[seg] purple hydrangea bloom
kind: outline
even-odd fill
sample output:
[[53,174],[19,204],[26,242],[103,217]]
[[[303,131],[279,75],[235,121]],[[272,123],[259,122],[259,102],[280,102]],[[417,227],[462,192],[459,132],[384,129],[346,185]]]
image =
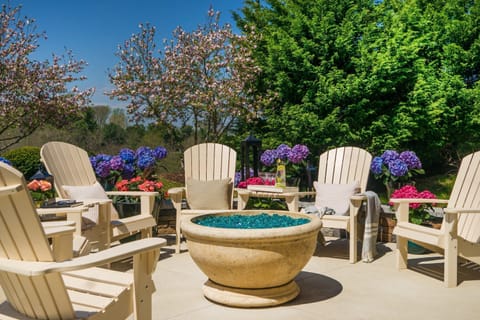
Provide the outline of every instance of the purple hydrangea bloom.
[[290,151],[288,155],[288,160],[293,163],[299,163],[307,158],[308,154],[309,154],[309,150],[307,146],[299,144],[296,144]]
[[145,152],[139,156],[137,160],[137,164],[140,170],[144,170],[151,167],[155,165],[156,161],[156,160],[152,155],[151,153]]
[[124,166],[124,162],[121,157],[117,155],[112,157],[109,162],[110,166],[111,169],[114,170],[119,171],[123,170]]
[[147,154],[153,157],[151,148],[150,147],[142,146],[143,147],[139,147],[136,151],[136,158],[139,159],[142,155]]
[[12,163],[7,159],[3,157],[0,157],[0,162],[2,162],[7,164],[11,166],[12,166]]
[[135,151],[132,150],[128,148],[124,148],[120,150],[119,155],[124,162],[127,163],[131,164],[132,163],[135,161]]
[[103,154],[98,154],[96,157],[96,159],[97,163],[102,162],[106,162],[111,161],[109,160],[113,157],[111,155]]
[[134,177],[135,171],[134,167],[132,164],[126,163],[123,168],[122,174],[122,178],[125,179],[130,179]]
[[371,164],[371,170],[373,174],[378,175],[382,174],[383,170],[383,160],[382,158],[377,156],[378,157],[374,157]]
[[280,144],[277,148],[276,150],[277,158],[281,160],[287,160],[290,152],[291,152],[291,148],[288,145],[284,144]]
[[93,168],[96,168],[97,164],[97,157],[95,156],[90,156],[89,159],[91,164]]
[[389,165],[394,161],[399,159],[399,155],[397,151],[391,150],[386,150],[382,155],[381,157],[386,165]]
[[99,162],[95,168],[95,171],[98,176],[102,178],[105,178],[109,176],[110,174],[110,165],[108,161],[101,161],[103,162]]
[[400,153],[399,158],[404,162],[405,162],[408,167],[408,169],[421,169],[422,167],[421,161],[420,160],[415,153],[416,152],[410,151],[402,151],[404,152]]
[[239,182],[241,181],[241,173],[242,172],[238,171],[235,173],[234,180],[234,187],[237,187]]
[[266,166],[270,166],[274,164],[277,158],[277,152],[278,151],[269,149],[270,150],[265,150],[262,154],[260,158],[260,161]]
[[408,171],[408,167],[406,163],[400,159],[398,159],[391,161],[388,165],[388,167],[392,175],[398,177],[404,176]]
[[166,157],[167,156],[167,152],[166,148],[159,146],[153,150],[153,154],[156,159],[159,160],[160,160]]

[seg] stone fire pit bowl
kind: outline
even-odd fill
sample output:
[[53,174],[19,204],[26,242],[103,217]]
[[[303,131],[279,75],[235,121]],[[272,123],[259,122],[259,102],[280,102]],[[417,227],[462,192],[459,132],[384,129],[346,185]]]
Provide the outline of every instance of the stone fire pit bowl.
[[[203,287],[205,297],[215,302],[226,305],[238,307],[262,307],[278,305],[292,300],[299,294],[300,290],[294,279],[304,267],[314,253],[317,241],[317,236],[322,224],[318,217],[286,211],[248,210],[249,211],[220,212],[188,218],[182,221],[182,229],[187,241],[188,250],[193,260],[208,278]],[[305,218],[310,221],[302,225],[276,228],[242,229],[220,228],[200,225],[194,222],[208,215],[257,215],[262,213],[284,215],[296,218]]]

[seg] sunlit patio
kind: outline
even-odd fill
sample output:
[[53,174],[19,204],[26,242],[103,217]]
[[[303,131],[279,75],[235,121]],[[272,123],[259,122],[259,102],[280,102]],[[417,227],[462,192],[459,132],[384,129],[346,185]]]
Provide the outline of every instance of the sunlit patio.
[[[167,236],[168,245],[161,250],[161,255],[153,278],[156,286],[156,291],[153,296],[153,319],[234,319],[277,319],[369,319],[477,319],[480,311],[478,296],[480,285],[480,268],[473,264],[460,264],[459,269],[459,285],[455,288],[445,288],[442,281],[443,271],[442,257],[435,254],[419,255],[411,255],[409,270],[399,271],[395,269],[394,243],[376,243],[379,254],[372,263],[359,262],[355,264],[348,263],[348,245],[346,240],[334,240],[325,247],[319,245],[313,257],[296,279],[301,291],[299,296],[291,302],[276,307],[255,309],[244,309],[222,306],[205,299],[202,293],[202,285],[207,279],[194,263],[189,255],[186,244],[182,242],[182,253],[175,254],[174,238]],[[113,265],[114,269],[131,272],[131,261],[124,261]],[[0,292],[0,299],[4,300],[3,292]]]
[[348,263],[348,245],[346,240],[335,240],[325,247],[319,245],[313,257],[296,279],[302,293],[294,300],[278,307],[255,309],[242,309],[223,306],[211,302],[203,297],[202,286],[207,279],[190,258],[186,245],[182,242],[182,251],[179,255],[174,253],[173,239],[169,239],[169,246],[163,249],[154,277],[157,292],[153,295],[153,319],[260,319],[345,319],[477,319],[480,311],[478,296],[480,285],[480,269],[477,265],[467,264],[459,266],[459,287],[447,289],[442,282],[443,272],[443,257],[434,254],[420,255],[411,255],[411,263],[409,270],[399,271],[395,269],[394,243],[377,243],[379,255],[373,263],[360,262],[353,264]]

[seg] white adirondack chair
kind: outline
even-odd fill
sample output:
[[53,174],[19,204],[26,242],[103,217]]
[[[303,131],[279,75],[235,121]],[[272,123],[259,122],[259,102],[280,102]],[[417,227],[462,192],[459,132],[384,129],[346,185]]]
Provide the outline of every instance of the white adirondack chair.
[[[104,206],[98,206],[100,211],[98,224],[83,231],[83,235],[93,243],[98,243],[98,249],[104,249],[109,247],[110,243],[140,232],[143,238],[152,236],[152,228],[156,226],[156,222],[152,214],[155,198],[158,193],[154,192],[133,191],[129,192],[110,191],[106,192],[101,188],[95,198],[90,197],[88,200],[103,199],[108,197],[105,196],[122,195],[140,197],[141,201],[141,212],[137,215],[120,219],[113,205]],[[63,142],[49,142],[42,146],[40,153],[41,159],[49,173],[54,176],[54,180],[55,188],[61,198],[69,198],[68,192],[65,186],[87,187],[94,186],[97,181],[94,171],[86,151],[74,145]],[[111,222],[108,226],[108,219],[104,218],[110,214],[102,210],[111,211]]]
[[[0,304],[0,319],[125,319],[134,314],[135,319],[143,320],[152,318],[151,294],[155,290],[151,275],[156,267],[160,249],[167,241],[157,238],[143,239],[96,253],[65,261],[57,262],[51,249],[23,177],[19,170],[0,162],[0,284],[7,300]],[[133,256],[134,273],[119,272],[96,267]]]
[[349,240],[349,262],[354,263],[358,261],[358,256],[357,241],[359,237],[358,226],[358,216],[362,203],[367,197],[358,194],[366,191],[372,156],[365,150],[355,147],[341,147],[327,151],[320,155],[318,169],[318,177],[316,183],[324,185],[329,188],[328,184],[337,185],[358,184],[357,194],[350,196],[349,215],[324,215],[322,218],[323,227],[341,229],[348,231],[350,235]]
[[[236,161],[237,155],[236,151],[229,147],[221,144],[213,143],[203,143],[188,148],[184,153],[185,188],[173,188],[168,191],[176,210],[176,253],[180,253],[181,231],[181,224],[182,216],[187,215],[196,215],[201,214],[207,211],[218,210],[227,210],[233,208],[233,183],[235,176]],[[189,208],[184,210],[181,205],[186,193],[187,199],[201,198],[207,205],[200,205],[200,209],[188,202]],[[201,184],[194,188],[200,192],[194,191],[192,185],[189,186],[189,181],[200,181]],[[225,184],[228,184],[228,189],[225,189]]]
[[[457,270],[458,256],[480,265],[480,151],[465,156],[461,163],[449,200],[415,199],[390,199],[396,208],[397,224],[392,233],[397,236],[396,255],[397,259],[396,263],[398,269],[406,269],[408,264],[407,239],[434,251],[444,253],[444,283],[446,287],[457,287]],[[410,202],[419,203],[448,203],[444,210],[445,214],[440,230],[419,225],[408,222],[409,206]]]

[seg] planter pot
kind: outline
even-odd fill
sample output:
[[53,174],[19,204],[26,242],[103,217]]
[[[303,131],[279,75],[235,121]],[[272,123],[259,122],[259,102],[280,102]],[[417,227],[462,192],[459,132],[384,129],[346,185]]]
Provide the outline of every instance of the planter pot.
[[120,218],[124,218],[139,214],[140,213],[140,209],[141,207],[140,202],[130,202],[132,203],[126,202],[115,202],[114,205],[118,213]]
[[[118,213],[120,218],[124,218],[132,216],[140,213],[141,207],[140,202],[134,202],[114,201],[114,205]],[[173,205],[169,199],[164,199],[156,198],[154,203],[154,207],[152,213],[152,214],[158,221],[159,211],[165,209],[167,210],[172,208],[174,209]]]
[[394,215],[381,214],[379,220],[379,226],[377,238],[377,241],[382,242],[395,242],[395,237],[393,234],[393,229],[395,228],[396,224],[396,220],[394,219]]
[[430,251],[423,247],[411,241],[408,241],[407,245],[408,251],[408,253],[415,254],[425,254],[430,252]]
[[209,280],[204,284],[203,291],[205,296],[209,299],[222,304],[239,307],[257,307],[272,306],[284,303],[293,299],[299,294],[299,288],[294,279],[313,255],[316,246],[318,233],[321,227],[321,221],[316,217],[291,212],[279,211],[253,210],[249,211],[223,212],[211,215],[230,215],[234,214],[251,215],[263,213],[285,215],[295,218],[307,218],[309,222],[302,225],[278,228],[250,229],[232,229],[203,226],[195,223],[196,219],[201,219],[204,215],[182,220],[182,231],[186,238],[190,255],[199,268],[208,276]]

